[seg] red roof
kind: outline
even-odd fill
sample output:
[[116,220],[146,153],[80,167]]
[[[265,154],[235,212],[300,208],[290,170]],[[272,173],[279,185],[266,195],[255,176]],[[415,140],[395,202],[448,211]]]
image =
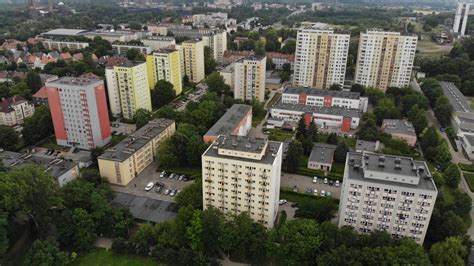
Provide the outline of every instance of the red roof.
[[68,60],[72,58],[71,54],[68,52],[64,52],[66,53],[61,53],[60,55],[60,59],[61,58],[64,60]]
[[94,79],[101,79],[100,77],[95,74],[91,72],[86,72],[88,73],[84,73],[78,77],[81,77],[79,78]]
[[266,55],[269,59],[278,58],[282,58],[286,59],[290,61],[294,61],[295,59],[295,55],[293,54],[286,54],[271,52],[267,52]]
[[129,60],[125,57],[121,56],[113,56],[108,58],[107,58],[106,62],[106,66],[110,66],[109,67],[121,64],[126,62]]
[[44,86],[34,94],[31,96],[34,98],[38,98],[47,99],[47,90],[45,86]]
[[77,53],[73,55],[73,59],[78,60],[82,60],[83,58],[83,57],[82,53]]

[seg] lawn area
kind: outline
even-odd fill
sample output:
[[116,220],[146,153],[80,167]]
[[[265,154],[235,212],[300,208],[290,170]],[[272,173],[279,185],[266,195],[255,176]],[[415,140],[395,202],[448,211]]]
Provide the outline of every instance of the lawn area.
[[55,136],[52,136],[46,139],[41,143],[38,146],[49,149],[59,150],[66,151],[69,149],[58,145],[56,142]]
[[470,164],[459,163],[458,165],[461,170],[464,171],[469,172],[473,172],[474,174],[474,165]]
[[202,175],[202,169],[199,167],[176,167],[174,168],[159,168],[158,167],[157,172],[165,171],[168,173],[176,173],[183,174],[190,177],[191,179],[195,179],[201,177]]
[[269,132],[269,140],[274,141],[285,142],[283,141],[289,140],[293,137],[294,133],[293,131],[280,129],[279,128],[276,128],[272,129],[264,130]]
[[151,259],[130,255],[116,254],[111,251],[108,251],[104,249],[95,249],[83,256],[78,256],[78,259],[71,264],[75,266],[151,266],[160,265],[156,262]]
[[[342,141],[346,142],[346,144],[350,147],[355,147],[356,143],[357,140],[354,138],[339,136],[337,138],[338,142],[342,142]],[[318,135],[318,142],[325,143],[327,143],[327,141],[329,134],[322,133]]]
[[417,50],[419,51],[419,55],[423,56],[432,57],[441,57],[439,56],[444,55],[448,54],[452,47],[452,45],[439,45],[436,43],[430,40],[429,37],[427,37],[423,40],[418,41],[417,46]]
[[267,109],[272,107],[281,97],[281,94],[279,93],[275,93],[274,96],[270,100],[267,105]]
[[474,192],[474,173],[468,173],[464,172],[463,174],[465,179],[468,184],[471,191],[472,192]]

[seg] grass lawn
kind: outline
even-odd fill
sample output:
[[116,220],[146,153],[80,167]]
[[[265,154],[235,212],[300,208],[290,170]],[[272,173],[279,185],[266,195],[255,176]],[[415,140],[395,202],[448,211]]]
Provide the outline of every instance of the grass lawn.
[[289,130],[285,130],[276,128],[272,129],[267,129],[263,131],[269,131],[269,140],[283,142],[287,140],[291,140],[294,134],[294,132]]
[[452,47],[452,45],[439,45],[436,43],[430,40],[429,37],[427,37],[423,40],[418,41],[417,46],[417,50],[419,50],[419,55],[423,56],[432,57],[441,57],[439,56],[444,55],[448,54]]
[[56,140],[54,136],[51,136],[43,141],[39,146],[44,148],[58,150],[67,151],[68,149],[61,146],[57,145]]
[[468,184],[471,191],[472,192],[474,192],[474,173],[468,173],[464,172],[463,174],[465,179]]
[[176,167],[174,168],[159,168],[158,167],[157,172],[165,171],[168,173],[172,173],[172,172],[176,173],[183,174],[190,177],[191,179],[195,179],[201,177],[202,175],[202,169],[199,167]]
[[[347,143],[346,144],[350,147],[355,147],[356,143],[357,140],[354,138],[339,136],[337,136],[338,143],[343,141]],[[318,142],[325,143],[327,143],[327,141],[329,134],[320,133],[318,136]]]
[[460,163],[458,165],[461,170],[464,171],[469,172],[473,172],[474,174],[474,165],[470,164],[466,164]]
[[263,115],[254,115],[252,118],[252,127],[255,127],[259,125],[265,117],[265,114],[261,114]]
[[78,256],[78,258],[70,265],[79,266],[151,266],[160,265],[156,262],[151,259],[130,255],[116,254],[111,251],[108,251],[104,249],[95,249],[90,252],[82,256]]
[[272,107],[281,97],[281,94],[279,93],[275,93],[274,96],[270,100],[267,105],[267,109]]

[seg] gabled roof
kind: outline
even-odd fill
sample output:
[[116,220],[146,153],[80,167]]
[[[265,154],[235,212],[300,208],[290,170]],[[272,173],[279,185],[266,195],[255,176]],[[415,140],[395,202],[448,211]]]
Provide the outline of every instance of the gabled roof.
[[49,98],[47,96],[47,90],[45,86],[44,86],[34,94],[31,96],[34,98],[38,98],[45,99]]
[[12,96],[14,97],[7,98],[3,98],[1,103],[0,104],[0,112],[7,113],[14,111],[12,107],[12,106],[16,105],[20,103],[26,102],[26,99],[20,96]]

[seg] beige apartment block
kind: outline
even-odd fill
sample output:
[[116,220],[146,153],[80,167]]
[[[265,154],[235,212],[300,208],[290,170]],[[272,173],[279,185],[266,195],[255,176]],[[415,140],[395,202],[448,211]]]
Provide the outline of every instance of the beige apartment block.
[[136,177],[149,165],[154,161],[158,147],[165,140],[172,136],[176,130],[176,126],[174,120],[164,119],[155,119],[129,136],[113,147],[105,151],[98,159],[99,168],[101,176],[106,177],[110,183],[125,186]]
[[182,43],[182,47],[184,55],[184,62],[185,68],[184,66],[185,73],[191,82],[198,83],[203,80],[205,76],[204,67],[204,46],[202,40],[189,40]]

